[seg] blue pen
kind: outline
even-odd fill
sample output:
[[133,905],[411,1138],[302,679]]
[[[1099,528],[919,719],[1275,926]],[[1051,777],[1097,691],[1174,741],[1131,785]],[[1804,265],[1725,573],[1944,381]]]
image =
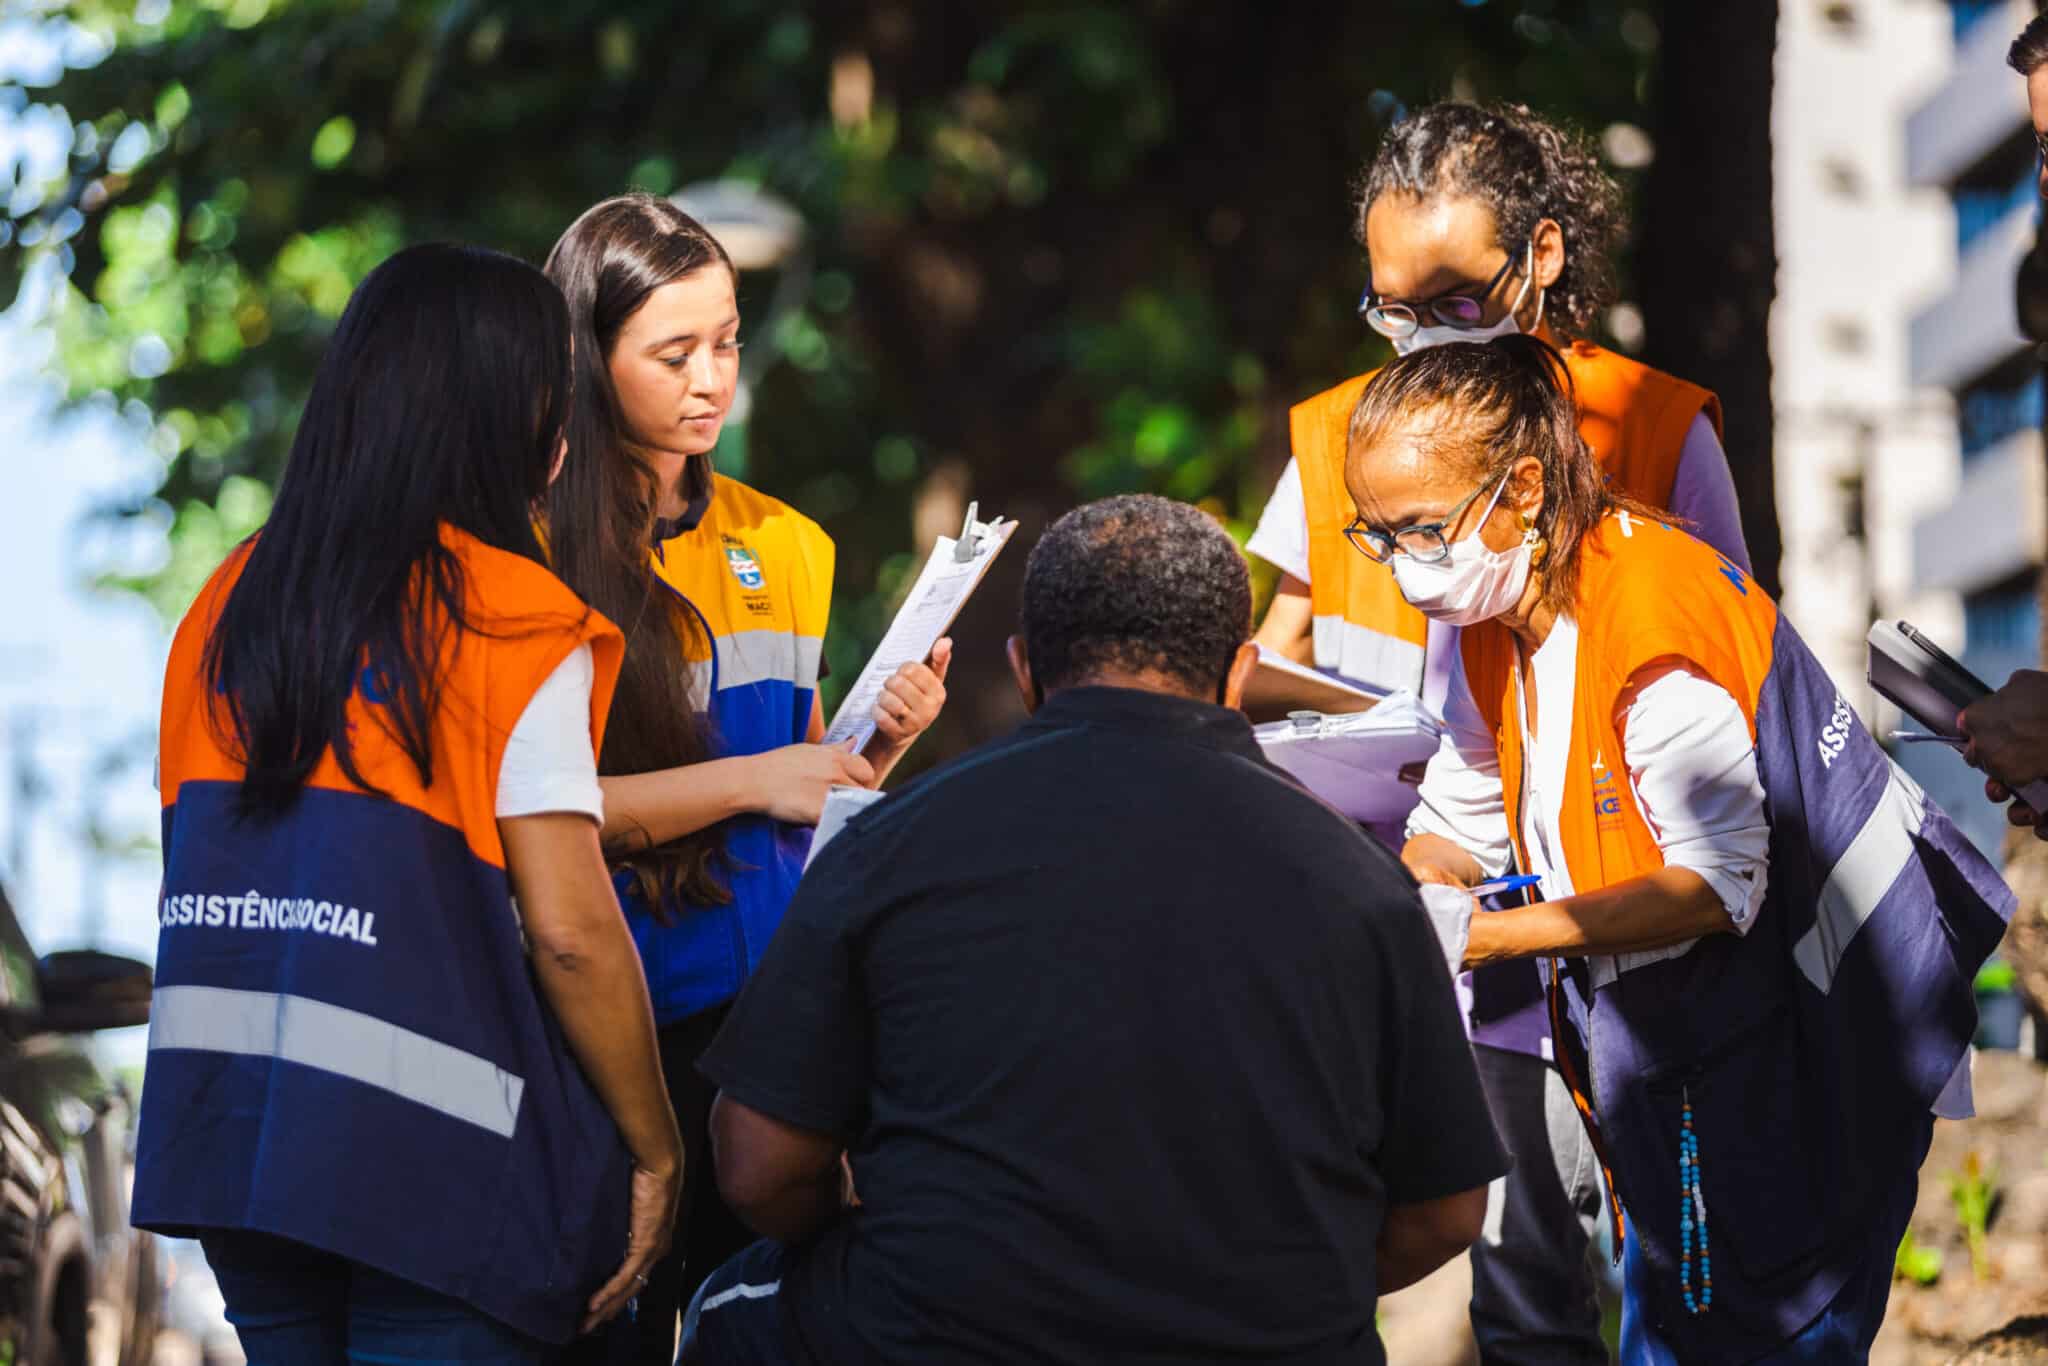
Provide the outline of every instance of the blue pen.
[[1541,875],[1523,874],[1515,874],[1492,880],[1473,886],[1468,890],[1477,898],[1505,892],[1517,891],[1536,886],[1542,881]]

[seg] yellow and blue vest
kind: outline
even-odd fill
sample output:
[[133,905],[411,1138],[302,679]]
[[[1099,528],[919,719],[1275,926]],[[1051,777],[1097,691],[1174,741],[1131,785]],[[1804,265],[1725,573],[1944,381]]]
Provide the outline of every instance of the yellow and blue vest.
[[[717,757],[754,755],[806,740],[818,682],[832,589],[834,544],[818,525],[783,503],[733,480],[714,474],[711,495],[697,524],[658,540],[651,553],[654,572],[685,602],[698,627],[686,640],[687,666],[704,705]],[[658,1023],[666,1024],[731,1000],[758,963],[792,896],[810,844],[811,829],[748,813],[723,823],[727,879],[734,898],[724,906],[678,906],[665,926],[642,901],[628,873],[615,879],[641,954]]]
[[204,645],[248,556],[238,551],[205,587],[175,635],[165,676],[160,742],[164,879],[149,1051],[137,1143],[132,1219],[136,1226],[181,1236],[216,1228],[271,1233],[344,1257],[461,1300],[537,1339],[568,1341],[590,1295],[616,1267],[625,1238],[630,1159],[616,1126],[580,1067],[531,976],[495,816],[496,779],[508,736],[540,684],[582,642],[593,647],[592,737],[598,742],[623,651],[619,633],[538,563],[449,529],[444,538],[464,566],[468,632],[443,638],[441,702],[431,728],[433,783],[427,787],[390,730],[371,669],[346,707],[354,761],[379,796],[351,783],[329,750],[287,812],[270,820],[239,820],[233,807],[243,770],[223,740],[219,701],[204,685]]

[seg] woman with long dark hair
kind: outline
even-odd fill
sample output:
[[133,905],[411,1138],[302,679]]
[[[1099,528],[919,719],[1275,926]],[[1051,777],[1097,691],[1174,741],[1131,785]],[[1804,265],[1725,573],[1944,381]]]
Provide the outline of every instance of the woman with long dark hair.
[[908,665],[891,680],[873,716],[877,735],[861,755],[825,745],[817,686],[831,591],[833,545],[822,529],[787,505],[714,471],[710,458],[737,389],[740,321],[735,267],[715,238],[673,203],[638,193],[604,201],[584,213],[555,246],[545,268],[569,301],[578,378],[569,431],[573,457],[548,497],[546,533],[557,573],[626,631],[625,660],[599,762],[606,797],[605,840],[646,972],[660,1031],[663,1063],[688,1157],[677,1250],[654,1271],[633,1323],[635,1359],[669,1365],[680,1307],[702,1277],[752,1240],[717,1197],[706,1124],[712,1091],[694,1066],[777,927],[793,892],[826,791],[834,784],[875,785],[940,711],[951,644],[943,640],[930,663]]
[[251,1363],[381,1360],[533,1361],[623,1309],[670,1240],[682,1159],[638,962],[611,890],[597,835],[603,807],[594,759],[621,651],[619,633],[548,571],[533,517],[561,456],[572,385],[568,320],[560,294],[537,270],[496,253],[450,245],[405,250],[369,274],[351,300],[321,361],[269,521],[211,578],[177,631],[166,674],[160,752],[165,858],[160,940],[134,1194],[137,1226],[200,1238]]
[[[2014,899],[1993,868],[1885,755],[1773,602],[1724,555],[1612,487],[1581,436],[1564,358],[1533,337],[1441,346],[1394,362],[1365,386],[1348,433],[1353,554],[1388,568],[1405,599],[1431,618],[1461,627],[1460,656],[1481,721],[1430,760],[1421,797],[1441,818],[1403,848],[1453,969],[1546,958],[1557,1056],[1618,1199],[1616,1234],[1625,1250],[1620,1358],[1631,1363],[1863,1361],[1878,1329],[1935,1117],[1968,1115],[1973,973],[2001,939]],[[1477,915],[1468,889],[1505,864],[1541,879],[1540,901]],[[1496,794],[1490,810],[1435,801],[1444,786],[1470,791],[1476,775]],[[1584,1038],[1563,1009],[1569,978],[1585,1000]]]

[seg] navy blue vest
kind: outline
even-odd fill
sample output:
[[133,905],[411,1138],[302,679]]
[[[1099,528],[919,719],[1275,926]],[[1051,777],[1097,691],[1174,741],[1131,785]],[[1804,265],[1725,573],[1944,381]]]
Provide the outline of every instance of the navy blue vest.
[[[1872,1246],[1872,1215],[1922,1161],[1929,1109],[1966,1050],[1976,1024],[1972,976],[2000,941],[2015,900],[1996,871],[1881,750],[1791,627],[1780,617],[1772,634],[1773,665],[1756,703],[1757,753],[1771,831],[1766,902],[1747,936],[1712,935],[1681,956],[1628,971],[1598,989],[1590,1015],[1590,1060],[1598,1114],[1630,1230],[1653,1271],[1652,1315],[1687,1360],[1732,1363],[1798,1334],[1870,1257],[1891,1261],[1893,1246]],[[1690,1314],[1680,1291],[1680,1125],[1687,1099],[1694,1115],[1712,1246],[1712,1309]],[[1691,1269],[1696,1294],[1702,1273],[1696,1250]]]
[[502,628],[502,635],[469,635],[455,654],[434,736],[435,783],[424,788],[360,691],[350,704],[351,734],[365,775],[390,798],[350,788],[329,755],[287,815],[270,822],[238,821],[232,807],[240,776],[204,718],[199,652],[240,558],[214,579],[178,632],[166,678],[162,749],[164,879],[149,1056],[141,1109],[132,1219],[137,1226],[186,1237],[207,1230],[247,1230],[282,1236],[454,1297],[536,1339],[569,1340],[589,1297],[624,1257],[630,1164],[621,1136],[570,1051],[530,972],[491,808],[502,741],[541,681],[581,640],[593,643],[604,707],[618,662],[617,635],[537,564],[468,543],[472,620]]

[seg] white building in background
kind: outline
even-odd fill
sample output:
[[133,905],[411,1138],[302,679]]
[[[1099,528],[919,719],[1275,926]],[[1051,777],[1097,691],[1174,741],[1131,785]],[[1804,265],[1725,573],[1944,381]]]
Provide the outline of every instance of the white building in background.
[[[2044,480],[2041,367],[2017,328],[2013,276],[2035,233],[2034,153],[2021,80],[2003,65],[2007,45],[2035,12],[2028,0],[1788,0],[1781,9],[1774,109],[1774,189],[1780,277],[1772,322],[1777,497],[1785,539],[1785,609],[1868,721],[1889,730],[1898,717],[1876,703],[1863,680],[1864,632],[1873,616],[1906,617],[1992,682],[2039,657],[2034,580],[2048,537],[2048,480]],[[1996,845],[2003,824],[1972,774],[1946,751],[1905,746],[1898,757],[1987,848]]]

